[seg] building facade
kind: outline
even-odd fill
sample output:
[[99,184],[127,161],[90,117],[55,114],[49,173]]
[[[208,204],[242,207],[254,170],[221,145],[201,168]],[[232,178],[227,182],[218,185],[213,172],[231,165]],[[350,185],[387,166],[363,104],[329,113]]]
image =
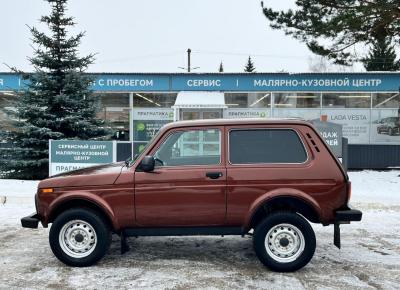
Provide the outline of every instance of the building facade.
[[[308,120],[317,120],[336,123],[342,126],[343,136],[348,138],[351,158],[363,159],[372,154],[374,159],[370,165],[352,167],[357,168],[381,168],[389,166],[400,166],[400,73],[301,73],[297,74],[277,73],[231,74],[227,73],[213,74],[188,74],[94,73],[93,91],[99,101],[100,109],[98,117],[104,119],[114,131],[112,139],[132,142],[137,153],[164,124],[177,120],[220,118],[248,118],[252,117],[265,118],[296,117]],[[7,126],[8,116],[3,112],[18,96],[17,92],[25,85],[19,75],[11,73],[0,73],[0,119],[5,130],[12,130]],[[384,165],[382,159],[389,160]]]

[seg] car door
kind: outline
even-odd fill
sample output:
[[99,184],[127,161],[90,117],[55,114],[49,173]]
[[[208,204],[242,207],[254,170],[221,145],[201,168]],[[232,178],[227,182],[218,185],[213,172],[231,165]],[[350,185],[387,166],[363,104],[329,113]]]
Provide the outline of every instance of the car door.
[[160,227],[165,226],[205,226],[224,225],[226,213],[226,172],[224,151],[224,126],[219,126],[200,129],[194,128],[174,129],[166,133],[150,152],[156,159],[156,166],[153,172],[135,172],[135,193],[136,223],[142,226]]

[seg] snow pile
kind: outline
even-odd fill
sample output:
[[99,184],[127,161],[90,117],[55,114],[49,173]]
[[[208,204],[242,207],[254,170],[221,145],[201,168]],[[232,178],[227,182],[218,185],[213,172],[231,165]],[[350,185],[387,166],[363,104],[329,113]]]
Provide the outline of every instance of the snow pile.
[[349,176],[352,183],[352,196],[351,201],[354,205],[355,203],[372,204],[379,204],[389,206],[400,205],[400,171],[395,170],[391,171],[371,171],[349,172]]
[[13,203],[24,204],[33,202],[33,197],[36,192],[39,181],[14,180],[12,179],[0,179],[0,204],[9,203]]

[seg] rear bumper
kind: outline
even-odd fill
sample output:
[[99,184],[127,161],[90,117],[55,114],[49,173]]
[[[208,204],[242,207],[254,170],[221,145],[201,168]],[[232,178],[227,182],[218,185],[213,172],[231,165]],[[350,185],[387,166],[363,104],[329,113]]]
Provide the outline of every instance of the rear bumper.
[[37,213],[34,213],[30,215],[25,217],[21,218],[21,221],[22,227],[27,228],[38,228],[39,218]]
[[340,228],[340,224],[347,224],[354,221],[361,221],[362,217],[362,212],[359,210],[348,207],[347,209],[342,209],[335,212],[334,234],[334,245],[340,249],[341,245]]
[[350,209],[340,210],[336,211],[335,216],[335,223],[358,221],[361,221],[362,217],[362,213],[360,210],[354,209],[348,208]]

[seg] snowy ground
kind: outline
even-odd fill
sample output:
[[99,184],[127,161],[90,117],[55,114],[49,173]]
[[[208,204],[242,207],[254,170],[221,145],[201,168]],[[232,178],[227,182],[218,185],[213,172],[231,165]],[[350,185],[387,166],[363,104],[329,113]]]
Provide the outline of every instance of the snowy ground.
[[[162,237],[130,239],[131,251],[121,257],[117,238],[115,239],[109,254],[95,267],[83,268],[70,268],[59,262],[52,254],[48,244],[48,229],[40,228],[36,230],[20,228],[20,217],[29,214],[34,211],[32,195],[38,183],[9,180],[0,180],[0,289],[36,289],[51,288],[74,289],[144,288],[151,289],[191,289],[196,288],[219,289],[223,288],[238,289],[400,289],[400,171],[377,172],[365,171],[349,173],[353,184],[352,204],[364,211],[363,222],[342,226],[342,249],[338,250],[332,245],[333,228],[316,225],[317,247],[315,255],[309,265],[296,273],[282,274],[273,273],[263,267],[253,253],[251,238],[229,237]],[[8,199],[2,204],[5,195]]]

